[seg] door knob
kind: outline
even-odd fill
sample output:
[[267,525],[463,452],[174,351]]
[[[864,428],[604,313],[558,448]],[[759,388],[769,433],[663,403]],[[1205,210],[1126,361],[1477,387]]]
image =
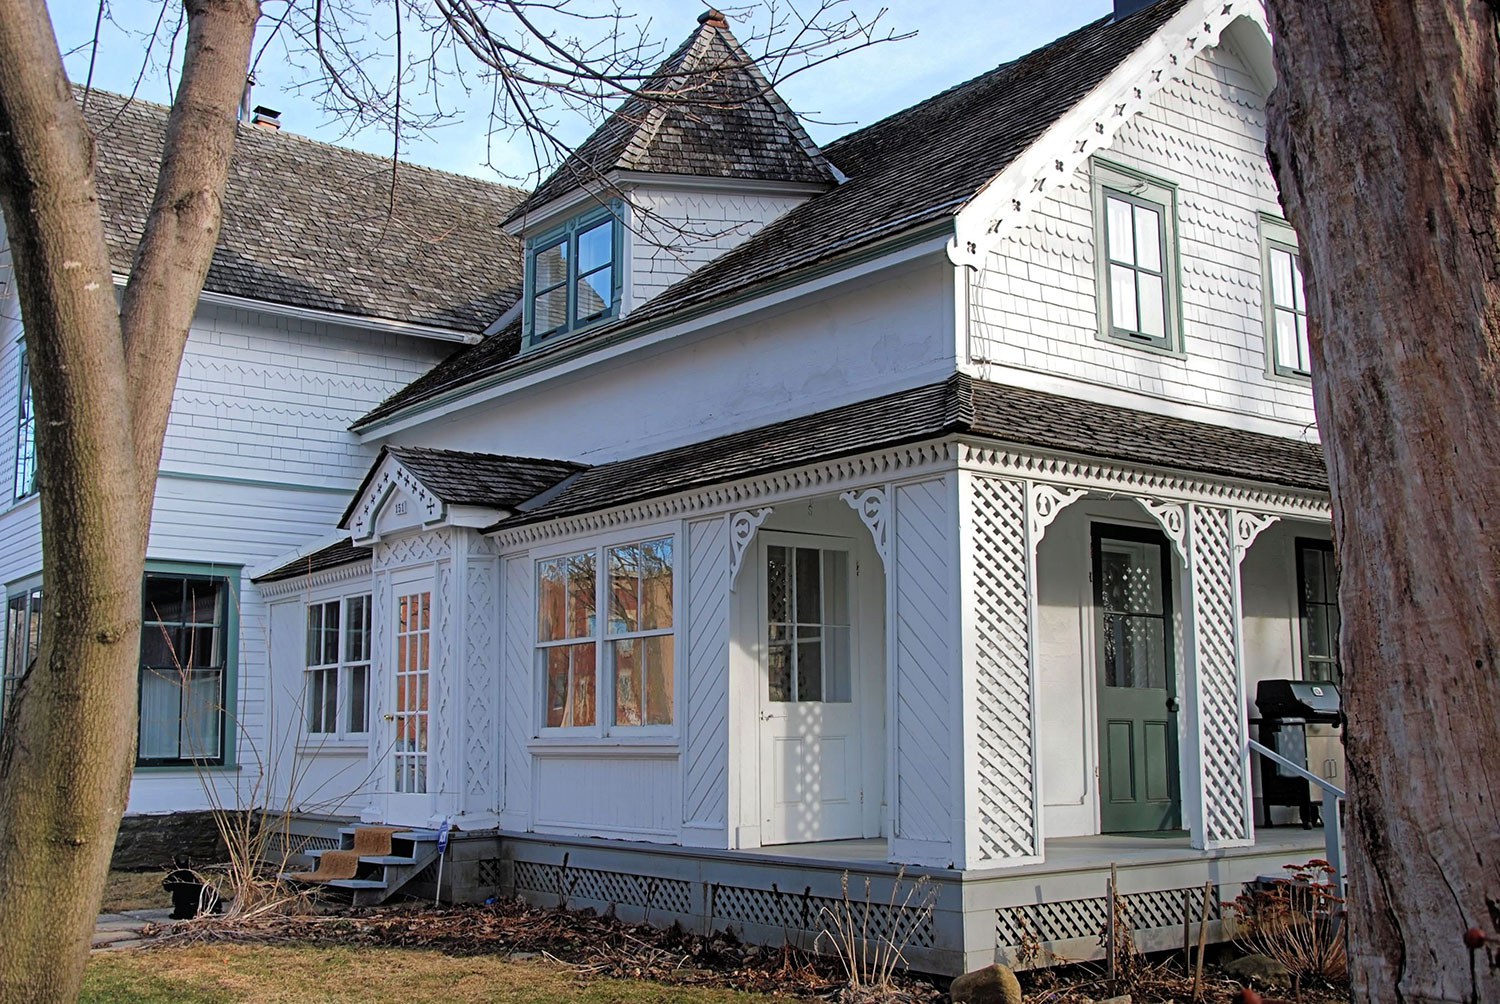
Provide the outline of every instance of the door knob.
[[383,717],[385,721],[390,722],[395,720],[395,714],[385,714]]
[[1178,699],[1174,697],[1169,697],[1166,702],[1166,710],[1170,713],[1175,713],[1179,711],[1180,707]]

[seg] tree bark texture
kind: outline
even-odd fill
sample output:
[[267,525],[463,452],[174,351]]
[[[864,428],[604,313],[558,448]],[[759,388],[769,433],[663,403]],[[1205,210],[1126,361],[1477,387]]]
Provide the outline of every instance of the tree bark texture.
[[259,4],[251,0],[188,1],[187,58],[157,192],[121,314],[117,302],[94,180],[93,143],[64,70],[44,0],[0,0],[0,199],[11,248],[32,373],[44,560],[42,645],[6,710],[0,752],[0,1001],[13,1002],[76,1000],[117,829],[128,795],[136,737],[141,583],[157,465],[189,322],[216,242],[229,157]]
[[[1268,0],[1279,81],[1271,100],[1268,147],[1284,203],[1301,239],[1310,308],[1314,396],[1330,476],[1341,585],[1350,823],[1350,952],[1355,1001],[1500,1001],[1500,651],[1500,220],[1500,60],[1497,55],[1497,6],[1476,0]],[[1489,940],[1471,953],[1464,935],[1474,926]]]

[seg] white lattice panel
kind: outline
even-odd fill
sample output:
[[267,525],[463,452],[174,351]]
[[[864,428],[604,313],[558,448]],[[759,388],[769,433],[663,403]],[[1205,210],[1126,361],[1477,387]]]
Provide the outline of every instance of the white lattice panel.
[[974,572],[972,585],[975,626],[979,777],[977,787],[979,815],[979,848],[982,858],[997,859],[1034,856],[1039,853],[1035,810],[1033,710],[1028,592],[1028,552],[1026,538],[1026,485],[1022,482],[1000,478],[974,477],[971,508]]
[[530,768],[527,741],[531,734],[532,665],[531,661],[533,564],[529,557],[523,556],[505,561],[503,662],[504,764],[503,803],[507,812],[519,815],[530,815]]
[[464,623],[466,663],[465,668],[464,724],[465,730],[464,787],[473,808],[484,809],[493,808],[491,804],[477,802],[493,794],[494,743],[499,731],[495,719],[496,664],[495,651],[496,597],[495,564],[493,559],[482,553],[470,554],[466,570]]
[[855,880],[850,879],[850,901],[795,892],[722,885],[712,885],[710,892],[711,919],[715,929],[724,925],[751,925],[817,934],[833,926],[837,917],[852,915],[856,927],[869,941],[886,940],[891,944],[917,948],[933,947],[935,935],[930,912],[909,906],[904,909],[899,896],[894,906],[888,902],[868,901],[855,894]]
[[516,889],[557,896],[564,904],[579,900],[638,907],[644,910],[689,915],[693,913],[693,884],[685,880],[533,862],[519,861],[514,865]]
[[945,478],[897,486],[894,531],[894,633],[896,776],[895,836],[905,840],[947,842],[952,840],[953,782],[949,741],[955,727],[951,680],[955,670],[950,637],[955,606],[946,572],[953,561],[949,536],[958,529],[948,501],[950,482]]
[[1245,776],[1241,747],[1243,705],[1237,655],[1236,591],[1235,558],[1229,510],[1195,505],[1190,508],[1190,548],[1194,653],[1197,677],[1199,746],[1205,839],[1210,843],[1247,839],[1250,835],[1245,806]]
[[728,790],[728,687],[730,574],[729,529],[723,517],[687,524],[687,722],[684,767],[684,820],[690,824],[724,826],[727,818]]
[[375,566],[382,569],[399,567],[433,561],[448,557],[451,553],[450,533],[444,529],[432,532],[420,533],[381,542],[372,550]]
[[[1037,903],[996,910],[997,946],[1013,956],[1030,941],[1045,945],[1082,939],[1102,938],[1107,922],[1107,897],[1095,897]],[[1185,912],[1195,924],[1201,915],[1203,886],[1151,891],[1123,895],[1125,920],[1134,932],[1168,929],[1181,931]],[[1221,919],[1223,892],[1220,888],[1211,899],[1209,921]]]
[[430,726],[433,757],[429,769],[429,792],[446,793],[455,790],[454,773],[452,714],[454,685],[452,661],[454,609],[453,571],[450,562],[444,561],[436,566],[433,599],[436,636],[433,640],[430,683],[433,712]]

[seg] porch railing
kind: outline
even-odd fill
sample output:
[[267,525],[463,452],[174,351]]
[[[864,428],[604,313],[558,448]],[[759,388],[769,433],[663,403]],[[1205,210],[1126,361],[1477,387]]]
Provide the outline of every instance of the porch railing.
[[[1324,778],[1318,776],[1255,740],[1247,740],[1248,750],[1271,761],[1279,767],[1320,787],[1325,795],[1325,810],[1322,814],[1325,840],[1325,857],[1329,865],[1336,894],[1342,899],[1345,892],[1343,862],[1343,848],[1341,804],[1346,796],[1345,791]],[[1331,795],[1332,805],[1328,804]]]

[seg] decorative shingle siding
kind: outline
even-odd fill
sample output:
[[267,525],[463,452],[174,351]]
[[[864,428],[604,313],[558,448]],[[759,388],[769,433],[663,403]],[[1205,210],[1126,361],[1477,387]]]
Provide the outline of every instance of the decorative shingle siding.
[[1159,93],[1145,112],[1123,128],[1104,157],[1177,185],[1183,352],[1173,356],[1118,345],[1098,338],[1091,182],[1086,169],[1076,172],[1070,185],[1041,205],[1033,224],[1012,235],[971,283],[970,355],[972,364],[994,363],[1053,374],[1204,407],[1282,421],[1294,430],[1313,427],[1312,399],[1307,384],[1268,376],[1262,307],[1258,213],[1280,214],[1275,187],[1265,160],[1265,97],[1236,54],[1221,47],[1207,50]]
[[724,190],[684,191],[679,189],[637,188],[631,194],[638,229],[632,240],[631,304],[643,304],[705,264],[736,247],[804,200],[807,196],[747,195]]
[[162,462],[163,469],[351,489],[364,477],[376,448],[357,444],[346,429],[374,401],[380,400],[417,377],[439,359],[448,346],[406,336],[374,333],[217,307],[199,310],[182,364]]

